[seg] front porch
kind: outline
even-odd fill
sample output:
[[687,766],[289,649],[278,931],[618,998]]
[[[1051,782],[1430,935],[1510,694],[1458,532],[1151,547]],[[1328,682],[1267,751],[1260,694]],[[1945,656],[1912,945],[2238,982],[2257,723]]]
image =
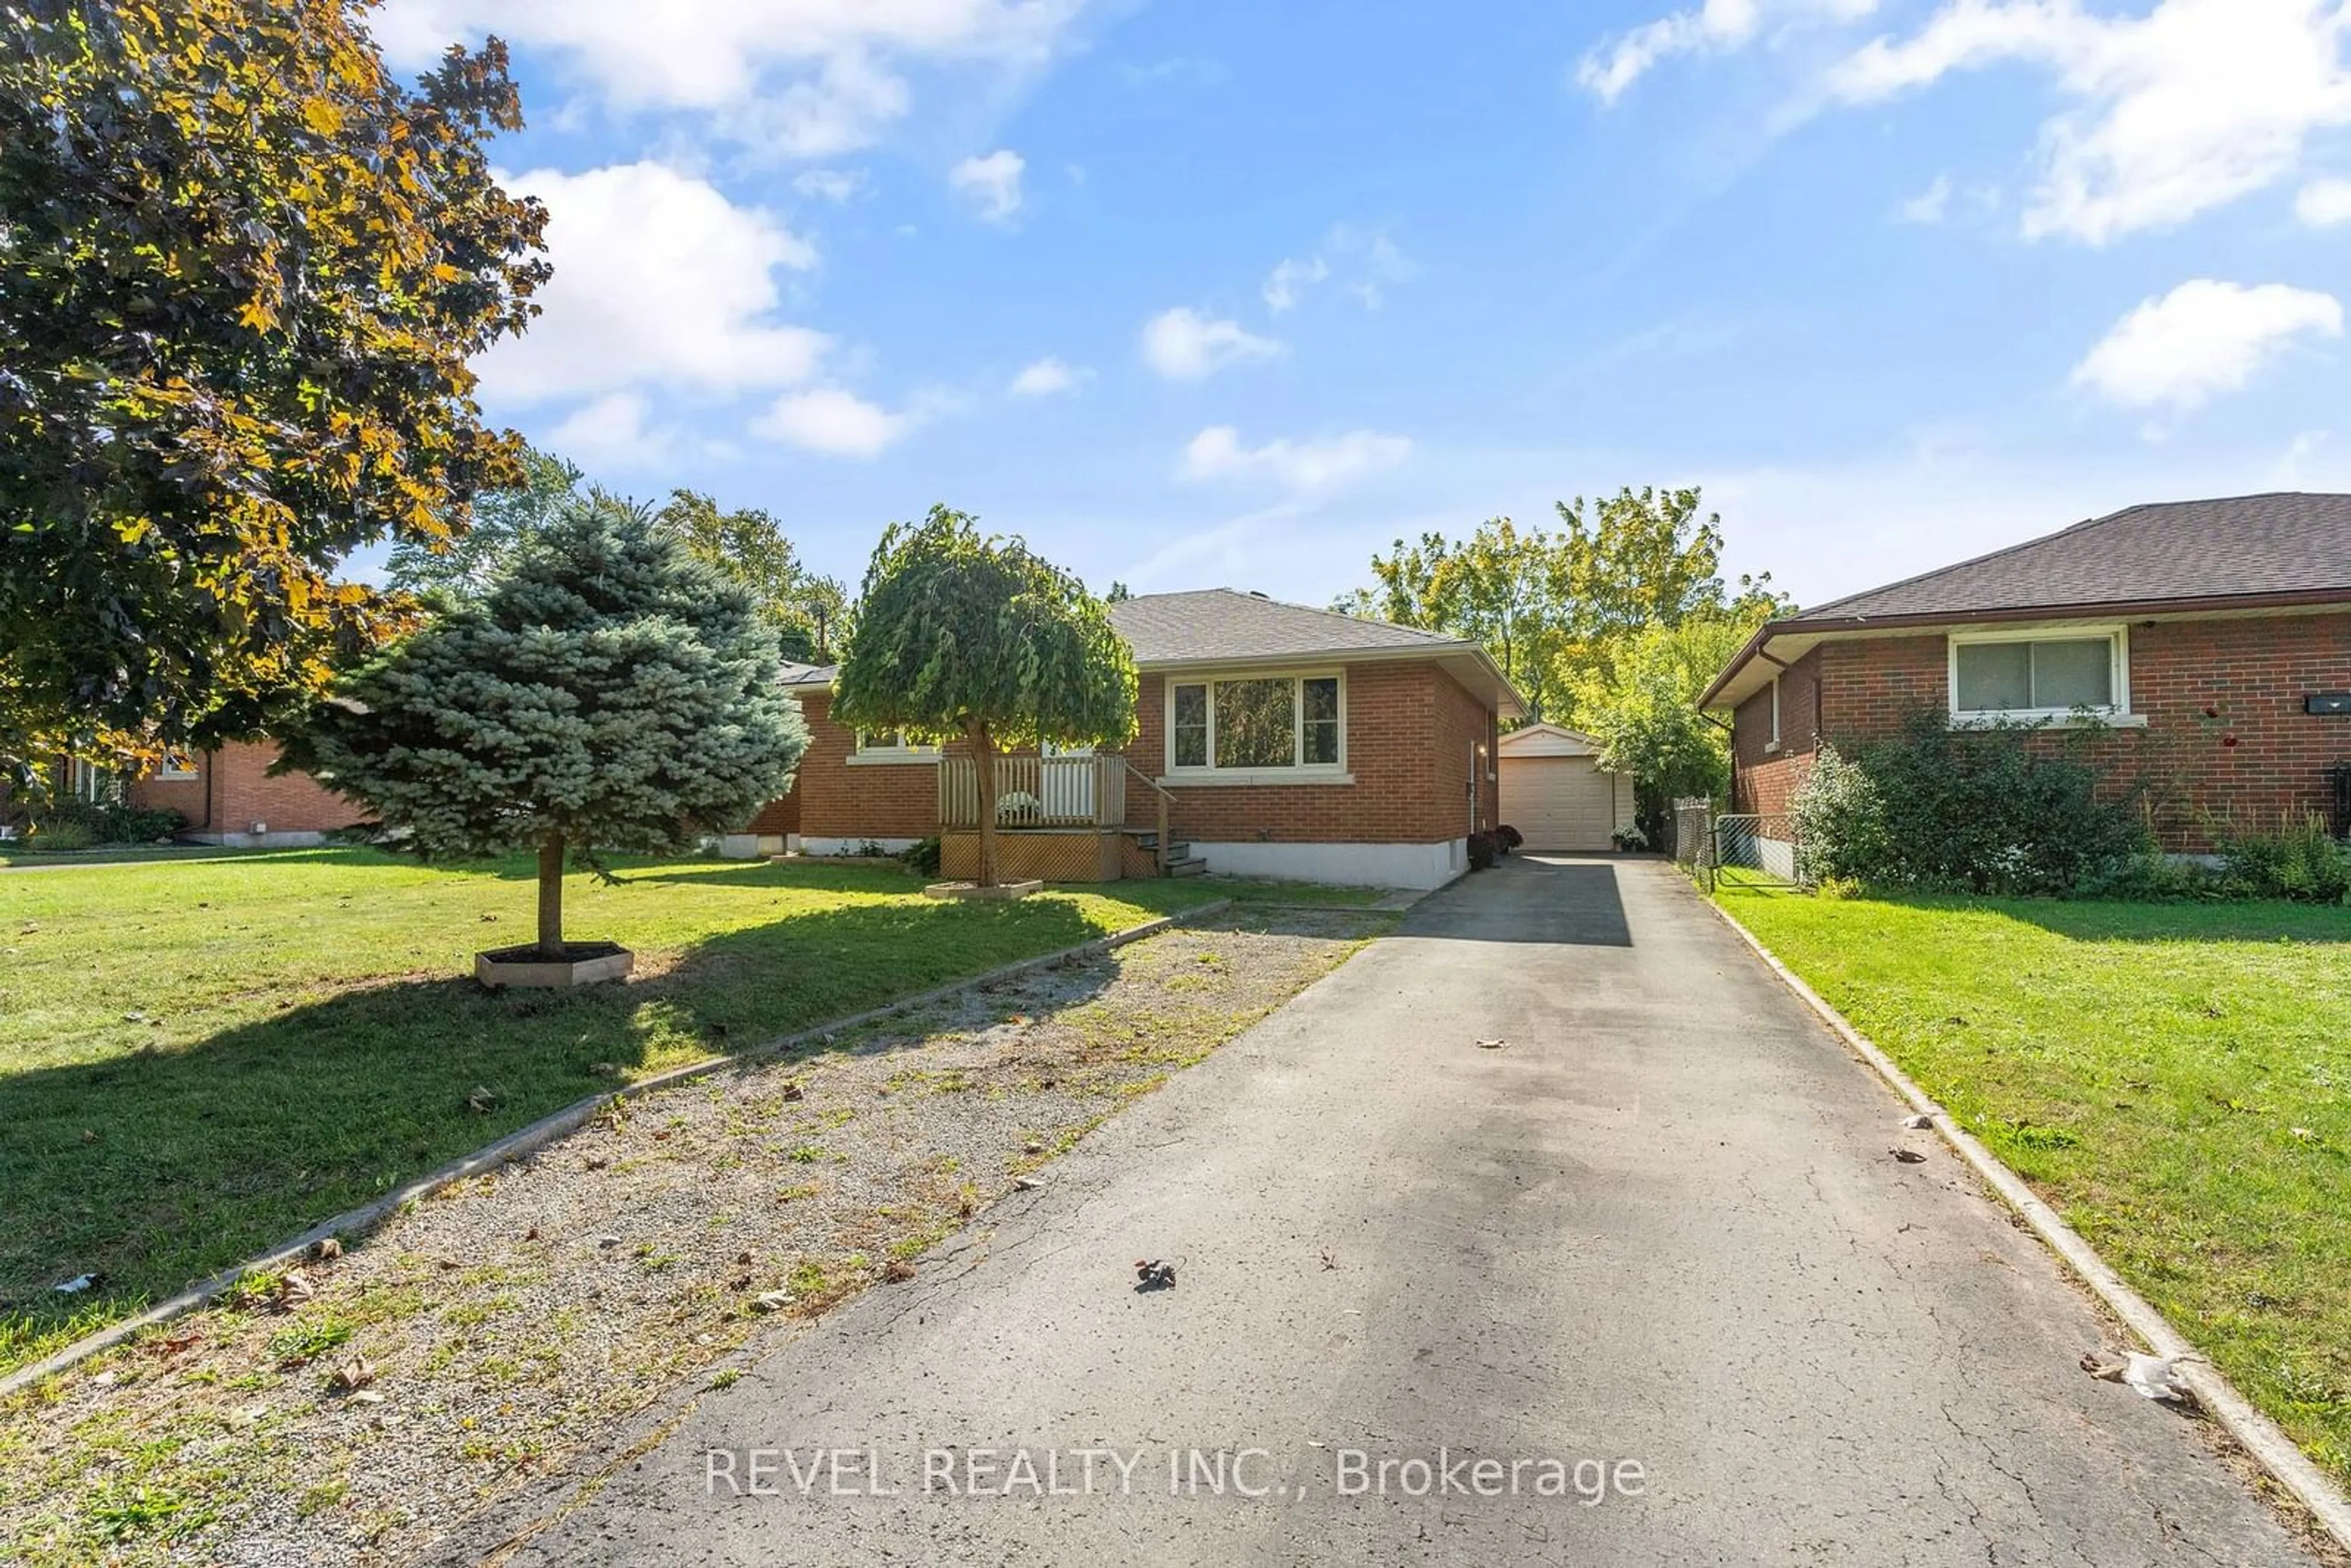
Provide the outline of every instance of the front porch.
[[[1105,882],[1129,877],[1199,874],[1207,864],[1171,835],[1168,820],[1172,799],[1163,788],[1138,774],[1117,754],[1085,752],[1061,756],[1013,756],[996,758],[998,876],[1006,880],[1040,879],[1050,882]],[[980,811],[977,766],[973,758],[950,755],[937,764],[942,875],[951,878],[972,879],[978,871]],[[1155,820],[1146,826],[1127,822],[1130,779],[1151,800]]]

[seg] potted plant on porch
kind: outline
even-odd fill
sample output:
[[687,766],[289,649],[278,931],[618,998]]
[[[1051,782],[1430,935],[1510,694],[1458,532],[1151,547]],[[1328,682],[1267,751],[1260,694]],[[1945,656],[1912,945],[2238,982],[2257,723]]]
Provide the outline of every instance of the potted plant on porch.
[[939,897],[1018,897],[1041,883],[1003,883],[998,866],[998,757],[1029,745],[1118,747],[1134,734],[1137,679],[1131,650],[1111,623],[1104,604],[1071,575],[1032,553],[1021,539],[980,535],[972,517],[940,506],[920,525],[894,524],[885,531],[866,573],[859,615],[837,682],[831,714],[843,723],[870,730],[899,730],[923,741],[963,744],[973,760],[977,780],[977,876],[967,883],[939,883],[927,891]]
[[568,986],[625,977],[633,956],[613,943],[566,941],[561,892],[567,860],[606,850],[663,853],[685,847],[705,832],[731,831],[785,789],[808,738],[797,706],[783,691],[776,638],[746,592],[694,559],[681,543],[622,503],[603,497],[586,501],[536,536],[483,600],[438,618],[339,684],[289,744],[287,760],[365,806],[427,858],[475,857],[530,848],[538,854],[537,941],[477,955],[476,975],[489,986]]

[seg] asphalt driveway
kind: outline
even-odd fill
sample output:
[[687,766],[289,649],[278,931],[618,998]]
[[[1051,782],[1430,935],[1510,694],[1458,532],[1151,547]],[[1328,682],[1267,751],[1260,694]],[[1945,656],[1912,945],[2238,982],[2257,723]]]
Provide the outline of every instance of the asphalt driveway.
[[[2077,1370],[2100,1327],[2047,1257],[1931,1142],[1925,1165],[1893,1161],[1899,1106],[1746,952],[1669,868],[1647,860],[1511,861],[1421,904],[1405,923],[1236,1043],[1117,1119],[898,1287],[875,1289],[713,1395],[577,1510],[531,1535],[527,1509],[449,1544],[460,1561],[521,1530],[523,1563],[2306,1563],[2309,1560],[2181,1417]],[[1132,1263],[1144,1255],[1180,1260],[1176,1289],[1138,1293]]]

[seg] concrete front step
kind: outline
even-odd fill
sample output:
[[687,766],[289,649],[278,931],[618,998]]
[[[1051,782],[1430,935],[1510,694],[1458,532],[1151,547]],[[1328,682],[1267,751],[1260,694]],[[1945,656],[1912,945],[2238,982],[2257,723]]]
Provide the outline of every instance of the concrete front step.
[[1171,859],[1167,866],[1166,874],[1172,877],[1196,876],[1205,874],[1208,869],[1208,862],[1202,857],[1186,855],[1179,859]]

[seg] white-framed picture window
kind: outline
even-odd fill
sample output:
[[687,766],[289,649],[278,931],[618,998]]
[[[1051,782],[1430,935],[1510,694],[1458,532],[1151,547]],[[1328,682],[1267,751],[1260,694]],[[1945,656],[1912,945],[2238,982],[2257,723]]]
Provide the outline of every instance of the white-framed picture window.
[[858,732],[855,756],[861,759],[874,761],[900,761],[932,760],[939,758],[940,750],[936,745],[915,741],[900,730]]
[[1341,773],[1344,766],[1344,680],[1338,671],[1170,679],[1167,697],[1168,771],[1173,775]]
[[166,753],[159,763],[155,776],[157,779],[163,781],[190,781],[199,778],[198,763],[193,755],[181,753]]
[[1949,639],[1949,687],[1952,716],[1959,721],[2043,720],[2062,718],[2082,712],[2110,717],[2129,711],[2127,631],[2120,627],[1955,633]]

